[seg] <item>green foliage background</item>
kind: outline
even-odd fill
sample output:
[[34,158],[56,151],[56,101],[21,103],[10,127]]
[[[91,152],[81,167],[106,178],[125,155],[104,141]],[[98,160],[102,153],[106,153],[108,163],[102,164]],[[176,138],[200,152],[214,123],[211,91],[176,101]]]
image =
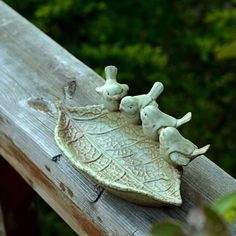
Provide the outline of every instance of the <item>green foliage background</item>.
[[165,112],[178,117],[189,111],[193,111],[193,118],[191,122],[180,130],[184,136],[200,146],[210,143],[212,146],[207,156],[232,175],[236,176],[235,140],[236,124],[235,120],[236,114],[236,101],[235,60],[217,60],[216,53],[220,48],[236,39],[236,15],[235,0],[210,0],[206,1],[186,0],[173,1],[159,0],[127,0],[123,1],[109,0],[63,0],[6,0],[7,3],[62,45],[77,57],[100,74],[103,74],[103,68],[111,63],[119,68],[119,80],[130,85],[132,94],[145,93],[155,81],[161,81],[166,89],[159,99],[160,108]]
[[[236,40],[236,0],[209,0],[205,1],[187,0],[172,1],[162,0],[127,0],[123,1],[105,0],[4,0],[11,6],[86,64],[103,76],[104,66],[112,64],[119,68],[119,80],[130,85],[131,94],[146,93],[155,81],[160,81],[165,85],[165,90],[158,101],[163,111],[174,116],[179,117],[189,111],[193,111],[193,119],[189,124],[181,128],[181,132],[184,136],[200,146],[210,143],[211,148],[207,156],[229,173],[236,177],[236,147],[235,142],[236,124],[235,120],[236,114],[236,100],[235,59],[219,60],[216,55],[219,50],[226,45]],[[43,203],[39,203],[39,219],[41,226],[42,235],[75,235],[58,220],[57,216],[49,210]]]
[[[211,148],[207,156],[229,173],[235,177],[236,173],[235,141],[236,125],[235,119],[236,115],[236,97],[235,62],[233,58],[226,60],[217,59],[216,53],[225,45],[236,40],[236,15],[235,0],[209,0],[205,1],[187,0],[172,1],[168,0],[163,1],[159,0],[127,0],[123,1],[109,0],[26,0],[4,0],[11,6],[86,64],[103,76],[104,66],[112,64],[119,68],[119,80],[130,85],[132,95],[147,92],[155,81],[161,81],[165,87],[165,91],[158,100],[161,109],[168,114],[179,117],[189,111],[193,111],[193,119],[189,124],[181,128],[181,133],[199,146],[211,143]],[[54,230],[54,234],[49,235],[57,235],[60,230]],[[55,226],[54,229],[62,227]]]

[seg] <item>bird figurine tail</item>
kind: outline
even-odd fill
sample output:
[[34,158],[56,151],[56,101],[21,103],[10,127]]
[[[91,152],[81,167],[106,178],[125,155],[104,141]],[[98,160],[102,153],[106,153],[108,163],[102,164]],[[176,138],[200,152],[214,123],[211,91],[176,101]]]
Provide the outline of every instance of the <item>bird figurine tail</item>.
[[153,86],[148,94],[153,100],[156,100],[159,95],[163,92],[164,88],[163,84],[160,82],[155,82]]
[[178,127],[190,121],[192,117],[192,113],[190,112],[189,112],[181,118],[177,120],[176,128],[177,127]]
[[106,80],[114,80],[116,81],[117,80],[116,76],[117,78],[117,73],[118,69],[114,66],[110,65],[110,66],[105,67],[105,70]]
[[210,147],[209,143],[208,145],[205,146],[201,148],[197,149],[196,149],[192,152],[191,156],[197,156],[202,155],[206,153]]

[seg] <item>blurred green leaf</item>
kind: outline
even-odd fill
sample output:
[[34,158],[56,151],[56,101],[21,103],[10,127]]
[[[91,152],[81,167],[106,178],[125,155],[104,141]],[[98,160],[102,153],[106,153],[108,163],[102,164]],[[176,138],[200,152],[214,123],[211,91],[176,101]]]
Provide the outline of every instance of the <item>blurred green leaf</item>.
[[151,236],[186,236],[183,231],[180,225],[174,222],[162,222],[162,223],[154,225],[152,229],[151,230]]
[[229,236],[228,230],[223,218],[218,215],[218,213],[211,208],[209,207],[205,207],[203,208],[206,219],[204,227],[204,231],[206,232],[208,236]]
[[218,50],[216,54],[217,59],[221,60],[233,58],[236,58],[236,41],[233,42],[219,49]]
[[226,220],[230,223],[234,223],[234,222],[236,218],[236,192],[234,192],[223,196],[214,202],[213,206],[212,206],[214,210],[216,210],[219,214],[223,216],[225,220]]

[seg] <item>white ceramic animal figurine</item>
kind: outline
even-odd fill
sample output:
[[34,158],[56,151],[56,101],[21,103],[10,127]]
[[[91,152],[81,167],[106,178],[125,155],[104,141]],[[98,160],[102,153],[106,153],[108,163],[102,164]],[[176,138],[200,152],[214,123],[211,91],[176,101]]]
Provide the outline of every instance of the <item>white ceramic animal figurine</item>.
[[180,119],[177,119],[163,112],[157,107],[152,105],[148,105],[141,110],[141,118],[143,131],[145,135],[154,140],[158,140],[159,134],[160,129],[166,127],[176,127],[176,128],[190,121],[192,117],[192,113],[190,112],[189,112],[184,116]]
[[211,145],[207,145],[201,148],[199,148],[194,144],[190,141],[184,138],[175,127],[167,127],[162,129],[161,129],[159,138],[160,144],[160,154],[168,157],[168,159],[172,164],[177,165],[184,166],[186,165],[192,160],[198,156],[206,153],[210,146]]
[[120,111],[124,113],[128,121],[133,124],[139,124],[141,123],[140,114],[140,110],[146,106],[151,104],[157,107],[159,106],[156,102],[157,97],[163,92],[164,88],[163,84],[160,82],[155,82],[153,86],[148,94],[139,95],[135,96],[127,96],[122,99],[120,105]]
[[125,96],[126,96],[129,89],[128,85],[124,84],[121,84],[117,82],[117,77],[116,79],[118,69],[114,66],[106,66],[105,69],[106,81],[104,85],[96,88],[97,93],[101,95],[103,99],[104,106],[110,111],[115,111],[119,110],[119,104],[121,99]]

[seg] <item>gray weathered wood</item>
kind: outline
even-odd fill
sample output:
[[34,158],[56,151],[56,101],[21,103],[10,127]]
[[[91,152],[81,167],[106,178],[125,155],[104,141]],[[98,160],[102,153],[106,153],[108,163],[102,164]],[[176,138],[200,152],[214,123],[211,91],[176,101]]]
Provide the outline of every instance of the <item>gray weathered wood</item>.
[[[56,114],[52,104],[51,114],[39,110],[42,108],[35,109],[29,106],[29,99],[41,98],[53,104],[58,99],[63,99],[63,87],[69,80],[76,80],[78,87],[74,97],[76,105],[97,104],[101,100],[94,91],[95,87],[102,84],[102,79],[94,72],[74,57],[22,17],[0,1],[0,134],[0,152],[26,180],[66,221],[77,233],[85,232],[83,228],[77,228],[75,220],[72,216],[73,212],[66,212],[66,208],[59,205],[64,203],[61,199],[65,198],[65,205],[69,200],[74,204],[74,208],[78,208],[91,223],[100,230],[101,234],[114,235],[146,235],[153,223],[172,218],[184,222],[189,209],[194,206],[194,193],[199,192],[204,202],[208,203],[225,193],[236,190],[236,181],[230,176],[204,156],[196,159],[189,166],[184,169],[182,192],[184,204],[180,207],[147,208],[135,205],[120,199],[105,191],[99,196],[99,189],[71,166],[65,158],[61,157],[57,163],[52,161],[52,157],[60,152],[54,141],[53,132],[56,120]],[[6,149],[6,141],[14,144],[25,156],[32,165],[57,190],[50,192],[50,188],[43,188],[36,175],[30,180],[30,170],[28,174],[26,167],[20,165],[19,159],[14,159],[14,155],[9,153]],[[62,195],[54,198],[55,191]]]

